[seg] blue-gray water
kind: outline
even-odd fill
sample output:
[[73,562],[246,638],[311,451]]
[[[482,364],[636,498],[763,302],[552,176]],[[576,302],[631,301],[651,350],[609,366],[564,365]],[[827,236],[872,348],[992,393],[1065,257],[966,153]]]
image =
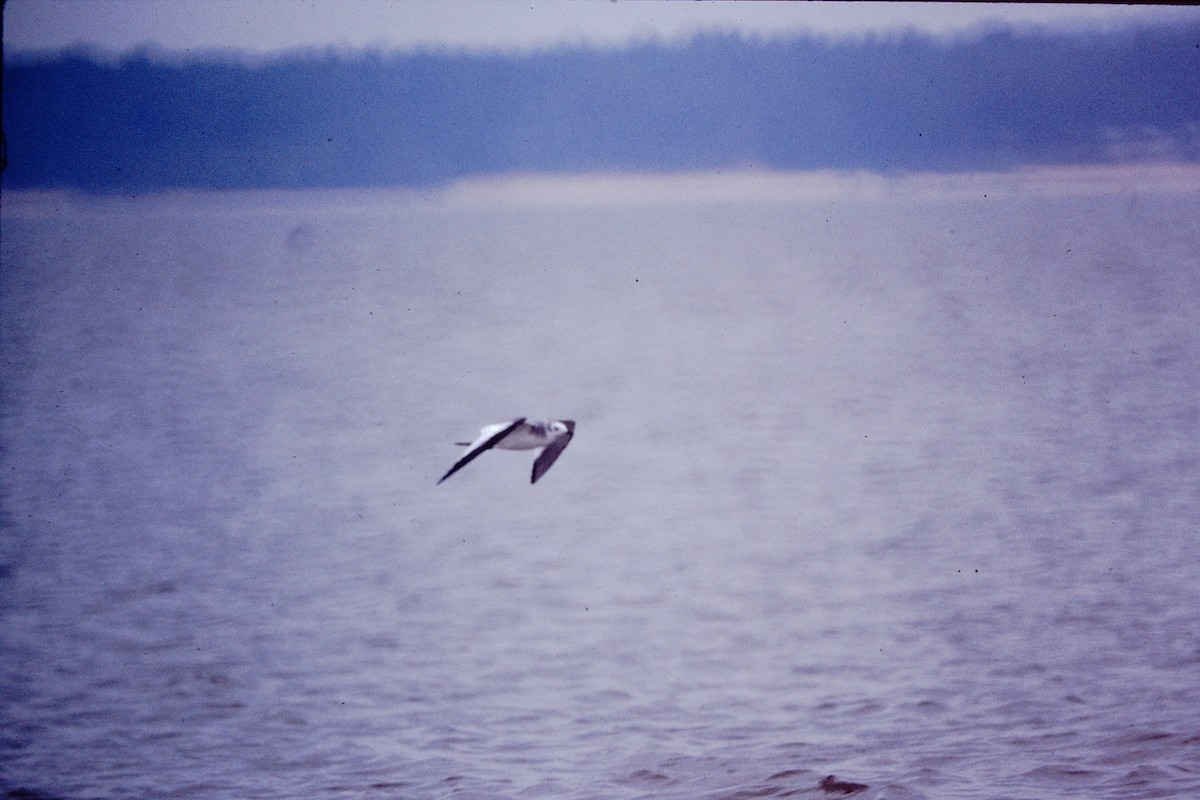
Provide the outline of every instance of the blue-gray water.
[[[642,186],[631,202],[509,192],[225,194],[100,199],[7,193],[3,205],[3,519],[0,636],[0,788],[51,798],[818,798],[826,774],[867,783],[866,798],[1150,798],[1200,795],[1200,180],[1183,182],[1041,181],[962,179],[949,188],[833,178],[822,192],[733,191],[708,198]],[[532,453],[490,452],[439,487],[434,484],[481,425],[519,415],[575,418],[577,437],[543,481],[528,485]]]

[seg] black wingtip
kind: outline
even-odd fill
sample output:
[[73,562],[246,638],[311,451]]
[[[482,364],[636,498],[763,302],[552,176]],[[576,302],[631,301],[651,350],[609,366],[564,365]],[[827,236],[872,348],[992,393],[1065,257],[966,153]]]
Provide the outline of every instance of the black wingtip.
[[439,485],[448,478],[490,448],[526,421],[526,417],[519,417],[502,430],[498,432],[485,442],[481,444],[479,448],[463,456],[451,468],[436,484]]

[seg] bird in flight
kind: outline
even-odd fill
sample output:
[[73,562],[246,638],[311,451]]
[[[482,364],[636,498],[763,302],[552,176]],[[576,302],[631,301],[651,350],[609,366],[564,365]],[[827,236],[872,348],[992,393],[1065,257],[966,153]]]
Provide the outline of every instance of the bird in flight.
[[441,478],[439,484],[461,469],[484,452],[493,448],[512,450],[524,450],[544,448],[533,464],[531,483],[536,483],[557,459],[572,439],[575,427],[574,420],[554,420],[530,422],[525,417],[494,424],[483,427],[478,438],[472,443],[458,442],[459,446],[466,446],[467,450]]

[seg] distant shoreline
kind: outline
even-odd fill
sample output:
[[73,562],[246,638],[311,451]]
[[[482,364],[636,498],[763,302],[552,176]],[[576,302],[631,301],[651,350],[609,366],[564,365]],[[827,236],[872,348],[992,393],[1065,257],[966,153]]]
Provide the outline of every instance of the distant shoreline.
[[1134,192],[1155,194],[1194,193],[1200,200],[1200,163],[1128,163],[1124,164],[1026,167],[1000,171],[949,173],[885,173],[863,170],[770,171],[753,169],[668,173],[515,173],[460,179],[435,188],[192,189],[133,192],[91,193],[75,189],[5,189],[0,211],[5,216],[38,216],[57,213],[65,206],[75,209],[153,203],[162,207],[199,200],[214,201],[225,211],[247,210],[263,213],[294,208],[328,207],[332,211],[431,203],[466,209],[496,207],[587,207],[799,202],[901,198],[928,201],[995,197],[1108,195]]

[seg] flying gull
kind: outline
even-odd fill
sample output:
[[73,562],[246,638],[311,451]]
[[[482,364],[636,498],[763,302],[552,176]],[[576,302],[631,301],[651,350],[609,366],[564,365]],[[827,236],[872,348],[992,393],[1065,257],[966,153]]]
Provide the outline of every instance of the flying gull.
[[536,483],[557,459],[572,439],[575,427],[574,420],[556,420],[529,422],[524,417],[489,425],[481,429],[479,437],[472,443],[457,442],[461,446],[466,446],[467,450],[438,482],[438,485],[490,448],[513,450],[524,450],[544,448],[533,464],[531,483]]

